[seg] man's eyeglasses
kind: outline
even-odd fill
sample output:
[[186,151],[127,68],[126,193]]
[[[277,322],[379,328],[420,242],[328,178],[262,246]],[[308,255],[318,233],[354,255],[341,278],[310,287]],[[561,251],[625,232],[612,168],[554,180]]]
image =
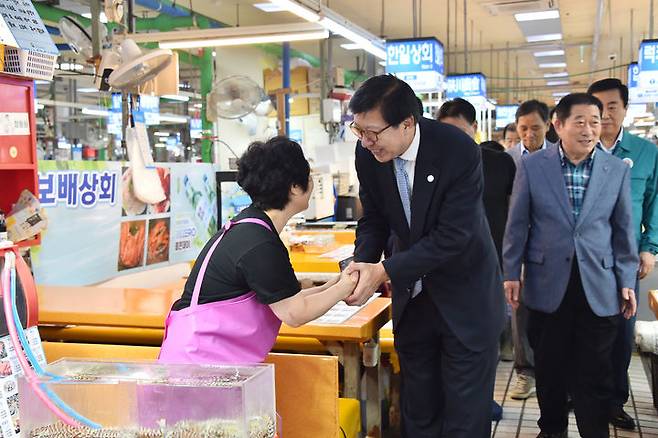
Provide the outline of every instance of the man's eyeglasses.
[[351,130],[361,141],[366,140],[372,143],[376,143],[378,140],[378,136],[387,129],[393,125],[389,125],[378,131],[367,130],[361,128],[353,122],[349,126]]

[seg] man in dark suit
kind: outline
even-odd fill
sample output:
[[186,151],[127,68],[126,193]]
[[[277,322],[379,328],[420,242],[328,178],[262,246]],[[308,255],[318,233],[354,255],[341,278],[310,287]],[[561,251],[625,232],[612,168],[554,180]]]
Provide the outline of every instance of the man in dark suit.
[[[400,358],[402,381],[402,435],[411,438],[484,438],[490,436],[490,412],[497,358],[498,339],[503,326],[504,307],[501,275],[494,245],[488,228],[482,200],[483,180],[479,147],[458,128],[420,117],[414,91],[404,82],[392,76],[372,77],[359,88],[349,104],[355,118],[351,128],[359,139],[356,149],[356,163],[363,213],[356,232],[355,262],[347,269],[359,272],[359,282],[355,291],[346,301],[350,304],[361,304],[369,298],[380,283],[390,279],[393,287],[393,320],[396,349]],[[389,258],[379,262],[389,234],[397,237],[398,250]]]
[[[510,155],[505,153],[505,147],[494,141],[480,143],[484,182],[483,201],[490,230],[497,252],[502,267],[502,243],[515,174],[516,167],[513,159]],[[472,138],[474,138],[478,128],[475,107],[465,99],[457,98],[446,102],[439,109],[437,119],[441,122],[450,124],[459,128]],[[501,338],[500,359],[508,361],[514,360],[511,319],[508,315]],[[502,409],[495,401],[492,416],[493,421],[499,420],[502,415]],[[509,315],[512,310],[508,310]]]

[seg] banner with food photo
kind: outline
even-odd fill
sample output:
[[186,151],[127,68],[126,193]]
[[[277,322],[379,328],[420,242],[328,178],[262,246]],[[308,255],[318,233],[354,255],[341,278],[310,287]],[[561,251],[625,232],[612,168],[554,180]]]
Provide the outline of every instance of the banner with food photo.
[[48,218],[48,228],[42,234],[42,244],[32,250],[33,266],[37,283],[52,285],[88,285],[108,280],[116,276],[195,259],[204,245],[217,230],[216,185],[214,178],[215,170],[211,164],[157,163],[152,176],[154,184],[161,195],[156,203],[147,203],[141,200],[135,188],[132,169],[127,163],[113,162],[57,161],[39,161],[39,198]]

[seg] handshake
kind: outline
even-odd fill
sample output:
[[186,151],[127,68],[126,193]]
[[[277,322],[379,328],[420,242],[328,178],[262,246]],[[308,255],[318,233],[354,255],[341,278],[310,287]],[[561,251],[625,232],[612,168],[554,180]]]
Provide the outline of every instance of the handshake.
[[381,262],[376,264],[366,263],[358,263],[352,262],[343,270],[337,280],[337,283],[345,293],[344,302],[349,305],[359,306],[365,304],[367,300],[371,297],[381,284],[389,280],[389,278]]

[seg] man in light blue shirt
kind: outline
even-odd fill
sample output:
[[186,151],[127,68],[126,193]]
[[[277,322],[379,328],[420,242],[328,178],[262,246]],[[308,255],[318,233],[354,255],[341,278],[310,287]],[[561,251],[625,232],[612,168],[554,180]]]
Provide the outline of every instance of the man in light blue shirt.
[[[516,129],[521,141],[515,146],[507,150],[514,160],[518,169],[522,158],[540,150],[555,146],[546,140],[546,134],[550,128],[549,109],[546,104],[537,100],[529,100],[522,103],[516,111]],[[534,358],[527,334],[528,311],[521,299],[520,305],[512,313],[512,332],[514,348],[514,365],[517,375],[515,384],[510,392],[511,399],[524,400],[535,394],[534,364]]]
[[520,140],[518,144],[512,147],[507,151],[514,159],[517,166],[522,156],[541,150],[554,145],[546,139],[546,135],[550,128],[549,111],[548,107],[545,103],[535,100],[529,100],[521,104],[516,113],[516,127]]

